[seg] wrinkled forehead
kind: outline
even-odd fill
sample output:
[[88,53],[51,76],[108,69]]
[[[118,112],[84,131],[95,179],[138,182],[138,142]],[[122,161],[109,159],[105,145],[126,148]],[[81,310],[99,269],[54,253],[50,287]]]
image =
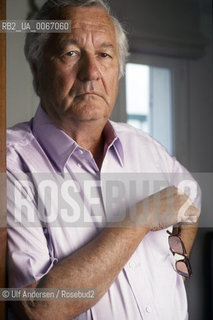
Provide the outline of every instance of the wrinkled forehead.
[[49,48],[53,46],[53,42],[59,44],[67,38],[71,38],[76,36],[80,37],[86,33],[93,32],[91,33],[97,34],[100,41],[102,37],[104,42],[111,43],[117,52],[117,42],[115,28],[114,24],[111,18],[107,12],[103,9],[95,6],[91,7],[70,7],[69,6],[65,7],[56,9],[52,12],[51,19],[66,20],[71,20],[71,34],[65,33],[52,34],[48,42],[48,46]]
[[84,31],[86,30],[104,32],[110,34],[113,40],[116,38],[115,33],[115,29],[114,24],[111,18],[107,12],[103,9],[99,7],[91,6],[93,7],[71,7],[67,6],[62,8],[59,8],[53,11],[52,16],[54,19],[69,20],[71,21],[71,32],[78,29]]

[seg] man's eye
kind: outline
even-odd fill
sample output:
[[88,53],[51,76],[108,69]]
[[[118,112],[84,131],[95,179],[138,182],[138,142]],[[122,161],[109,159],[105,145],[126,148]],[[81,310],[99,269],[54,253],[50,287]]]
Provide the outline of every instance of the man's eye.
[[111,56],[109,54],[105,53],[101,53],[101,55],[100,53],[101,57],[106,58],[111,58]]
[[71,57],[76,55],[76,52],[74,51],[70,51],[65,54],[67,56],[71,56]]

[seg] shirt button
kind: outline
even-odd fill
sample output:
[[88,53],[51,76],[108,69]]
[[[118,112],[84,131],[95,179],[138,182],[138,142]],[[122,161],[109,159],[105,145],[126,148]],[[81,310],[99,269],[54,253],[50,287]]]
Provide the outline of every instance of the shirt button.
[[77,163],[77,166],[80,168],[82,168],[82,165],[79,163]]
[[129,263],[129,268],[133,269],[135,267],[135,263],[132,261],[130,262]]
[[79,153],[82,155],[84,152],[82,149],[79,149]]
[[152,311],[152,309],[150,305],[147,305],[146,307],[146,311],[147,313],[151,313]]

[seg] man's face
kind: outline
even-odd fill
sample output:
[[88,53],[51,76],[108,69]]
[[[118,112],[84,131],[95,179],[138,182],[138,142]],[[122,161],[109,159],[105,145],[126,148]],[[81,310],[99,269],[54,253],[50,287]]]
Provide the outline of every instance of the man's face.
[[45,46],[44,64],[38,73],[39,93],[41,100],[43,106],[52,119],[59,123],[70,118],[75,121],[102,120],[106,121],[109,117],[114,105],[117,96],[119,75],[118,58],[118,51],[114,25],[107,13],[103,10],[95,7],[83,8],[71,8],[67,7],[63,9],[63,16],[71,20],[71,33],[52,35]]

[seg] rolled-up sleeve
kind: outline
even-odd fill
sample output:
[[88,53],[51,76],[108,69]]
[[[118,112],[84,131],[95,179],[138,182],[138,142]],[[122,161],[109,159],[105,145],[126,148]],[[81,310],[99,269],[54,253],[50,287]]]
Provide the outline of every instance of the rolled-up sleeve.
[[[8,235],[8,281],[9,287],[24,287],[43,277],[53,266],[57,261],[49,247],[48,239],[45,235],[45,226],[40,222],[35,202],[33,199],[33,192],[29,181],[29,187],[28,189],[25,179],[25,185],[22,185],[22,182],[15,175],[8,172],[7,187],[7,213]],[[23,203],[20,203],[20,199],[24,199]]]

